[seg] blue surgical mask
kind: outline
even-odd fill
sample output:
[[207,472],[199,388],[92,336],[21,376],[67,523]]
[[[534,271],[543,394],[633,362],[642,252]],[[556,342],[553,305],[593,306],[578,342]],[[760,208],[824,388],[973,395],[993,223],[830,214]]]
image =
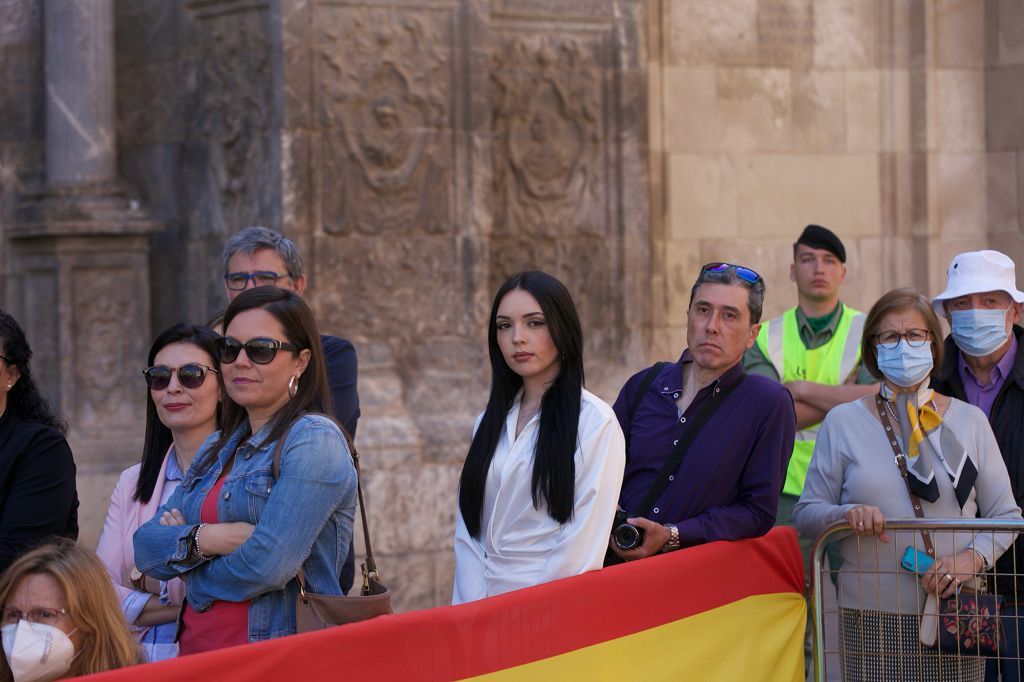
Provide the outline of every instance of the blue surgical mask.
[[1006,317],[1007,309],[998,310],[982,309],[954,310],[951,315],[951,332],[957,346],[966,354],[978,357],[987,355],[998,349],[1008,338],[1006,327]]
[[880,345],[876,345],[878,368],[889,381],[897,386],[906,388],[915,386],[927,378],[933,367],[934,362],[930,342],[925,343],[918,347],[910,346],[905,339],[901,339],[899,343],[895,348],[889,349]]

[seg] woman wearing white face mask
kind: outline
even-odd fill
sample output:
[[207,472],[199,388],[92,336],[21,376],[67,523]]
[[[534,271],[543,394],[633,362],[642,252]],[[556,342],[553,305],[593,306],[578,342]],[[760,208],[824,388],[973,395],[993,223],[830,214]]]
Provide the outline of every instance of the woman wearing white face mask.
[[16,560],[0,578],[0,604],[2,608],[2,643],[5,656],[0,664],[0,681],[29,682],[44,682],[113,670],[142,662],[142,652],[128,630],[106,571],[94,553],[77,547],[70,540],[56,539],[53,543],[39,547]]
[[[929,388],[929,378],[942,359],[941,330],[929,300],[915,289],[898,289],[883,295],[868,314],[863,332],[862,353],[866,368],[882,380],[880,393],[832,409],[821,426],[801,499],[794,510],[799,532],[814,536],[833,523],[845,519],[856,533],[840,542],[845,561],[839,575],[840,649],[844,680],[916,679],[982,680],[984,657],[922,656],[922,639],[928,639],[920,620],[929,594],[945,597],[995,562],[1012,541],[1011,534],[932,533],[935,561],[921,576],[898,567],[907,546],[926,551],[920,533],[886,531],[885,518],[915,518],[910,491],[920,498],[924,517],[937,519],[976,518],[1020,519],[1020,509],[1014,501],[1006,469],[984,413],[969,404],[936,393]],[[899,446],[906,457],[907,483],[896,463],[880,410],[899,434]]]

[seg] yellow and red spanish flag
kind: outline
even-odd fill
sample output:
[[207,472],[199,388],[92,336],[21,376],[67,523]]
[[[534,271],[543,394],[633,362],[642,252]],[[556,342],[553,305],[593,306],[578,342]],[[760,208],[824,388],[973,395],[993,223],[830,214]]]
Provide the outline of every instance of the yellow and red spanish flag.
[[487,680],[585,679],[589,680],[774,680],[793,682],[803,679],[803,637],[807,609],[803,597],[803,567],[793,529],[777,528],[763,538],[734,542],[718,542],[561,580],[467,604],[399,614],[337,628],[112,672],[93,677],[98,680],[140,680],[155,682],[210,679],[219,680],[290,679],[313,680],[362,679],[403,681],[480,679]]

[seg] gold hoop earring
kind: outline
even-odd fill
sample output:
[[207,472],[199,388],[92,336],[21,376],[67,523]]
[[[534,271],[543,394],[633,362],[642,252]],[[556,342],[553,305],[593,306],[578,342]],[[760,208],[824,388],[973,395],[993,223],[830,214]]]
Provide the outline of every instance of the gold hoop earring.
[[294,398],[297,394],[299,387],[299,379],[298,375],[294,375],[289,379],[288,386],[288,390],[291,397]]

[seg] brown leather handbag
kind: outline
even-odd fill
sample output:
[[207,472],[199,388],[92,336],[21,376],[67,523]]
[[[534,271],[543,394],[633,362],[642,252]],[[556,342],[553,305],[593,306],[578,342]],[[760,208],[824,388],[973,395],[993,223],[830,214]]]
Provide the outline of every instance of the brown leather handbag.
[[[366,560],[362,565],[363,581],[359,596],[340,596],[318,594],[307,591],[304,577],[301,567],[296,577],[299,585],[299,592],[296,598],[296,631],[302,633],[365,620],[392,613],[390,590],[383,584],[375,565],[361,486],[358,453],[347,433],[343,429],[357,474],[357,492],[366,550]],[[286,435],[278,440],[273,454],[272,474],[275,481],[279,476],[281,455]]]

